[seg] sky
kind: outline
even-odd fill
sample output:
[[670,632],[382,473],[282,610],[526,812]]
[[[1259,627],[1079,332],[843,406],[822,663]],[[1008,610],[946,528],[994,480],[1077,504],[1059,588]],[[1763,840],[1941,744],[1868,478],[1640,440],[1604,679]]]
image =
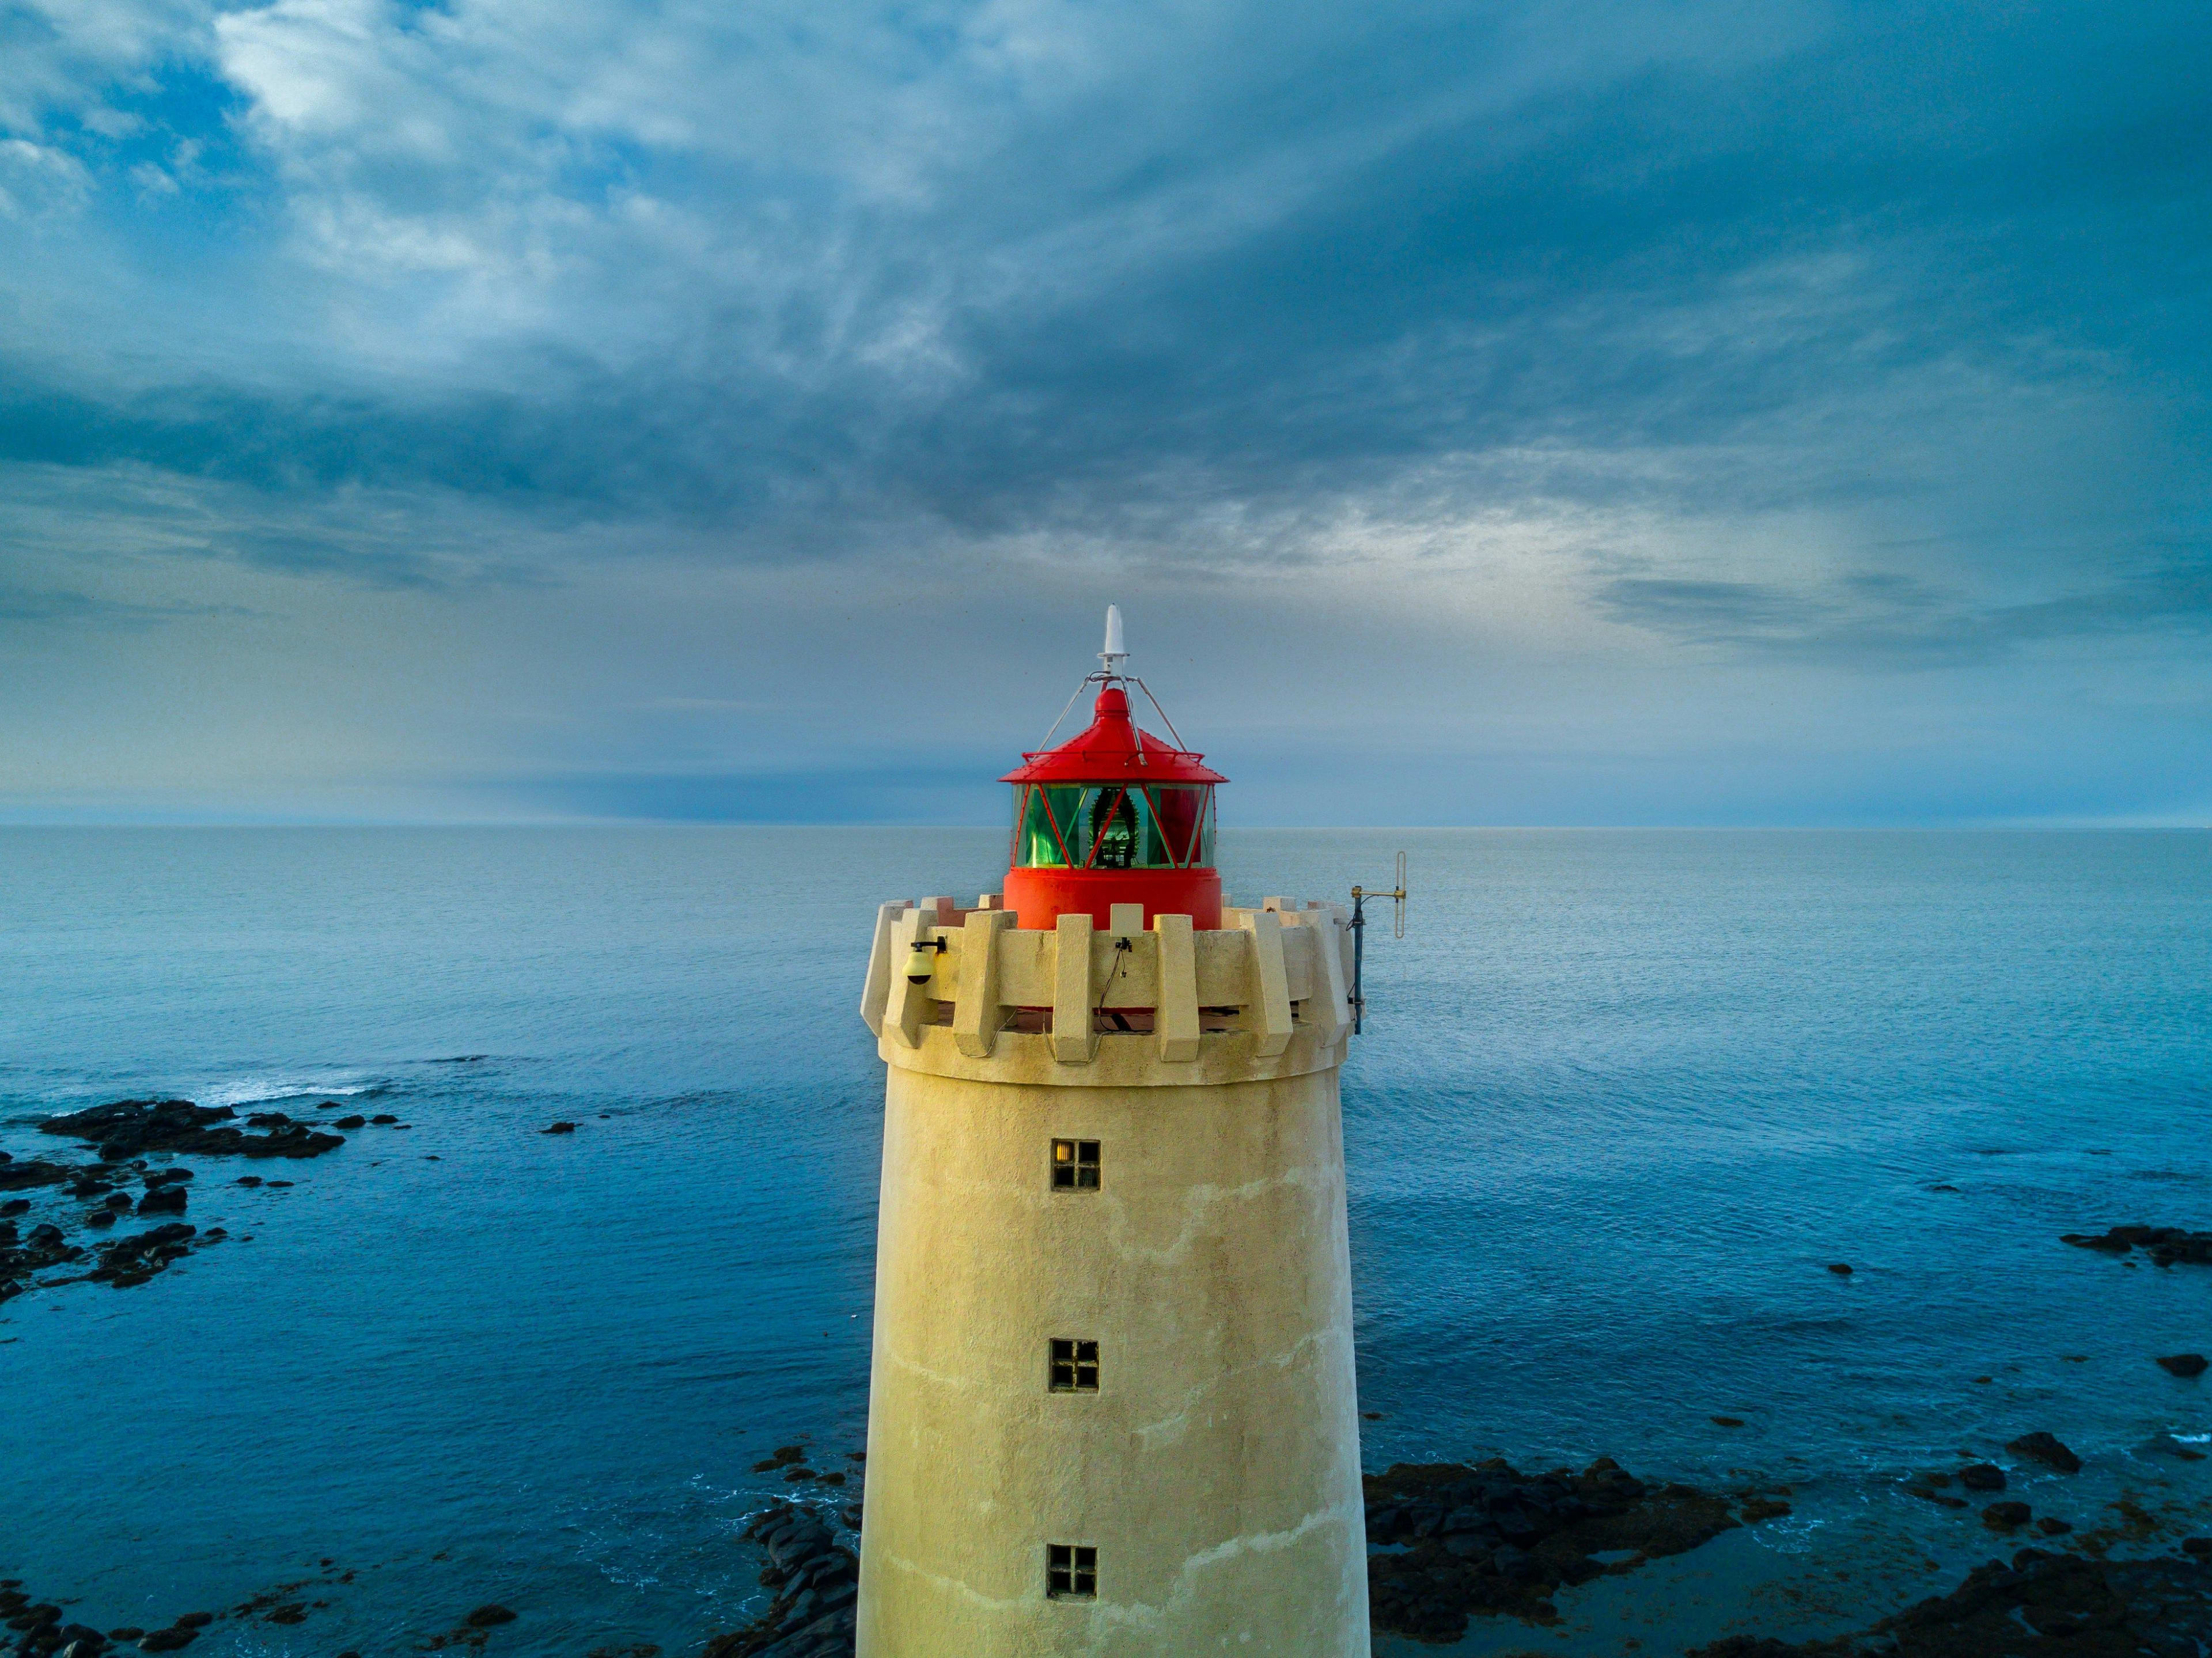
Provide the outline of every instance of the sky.
[[1224,824],[2204,824],[2212,811],[2212,8],[2189,3],[1566,0],[1365,5],[1259,0],[0,0],[0,822],[1001,821],[997,784],[1094,664],[1104,605],[1123,608],[1133,659],[1185,737],[1229,776]]

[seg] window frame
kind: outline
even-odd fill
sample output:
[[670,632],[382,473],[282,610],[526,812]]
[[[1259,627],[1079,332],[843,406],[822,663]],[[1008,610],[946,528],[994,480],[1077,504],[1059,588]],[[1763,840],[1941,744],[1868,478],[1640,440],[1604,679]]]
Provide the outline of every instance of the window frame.
[[1047,1558],[1046,1598],[1049,1600],[1095,1600],[1097,1597],[1097,1548],[1094,1546],[1048,1543],[1046,1546]]
[[1066,1337],[1048,1339],[1048,1391],[1055,1394],[1096,1394],[1101,1391],[1100,1342],[1095,1339]]
[[1048,1167],[1050,1189],[1057,1192],[1096,1193],[1103,1188],[1103,1142],[1097,1140],[1054,1137],[1050,1143]]

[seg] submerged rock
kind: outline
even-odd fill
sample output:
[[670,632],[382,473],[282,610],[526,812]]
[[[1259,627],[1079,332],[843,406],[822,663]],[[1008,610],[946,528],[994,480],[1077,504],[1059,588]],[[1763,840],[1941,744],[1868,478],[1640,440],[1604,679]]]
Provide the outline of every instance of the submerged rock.
[[2191,1352],[2158,1357],[2154,1362],[2176,1377],[2189,1379],[2203,1375],[2208,1368],[2208,1361],[2203,1355]]
[[[0,1191],[13,1191],[63,1183],[76,1177],[79,1171],[69,1167],[40,1160],[13,1161],[0,1165]],[[10,1207],[15,1213],[28,1207],[27,1199],[17,1199],[21,1208]]]
[[1977,1569],[1950,1594],[1929,1599],[1858,1634],[1794,1644],[1765,1637],[1735,1637],[1691,1650],[1685,1658],[2131,1658],[2138,1653],[2175,1658],[2203,1654],[2212,1634],[2212,1561],[2185,1555],[2112,1562],[2027,1548],[2014,1553],[2009,1564],[1995,1561]]
[[[1370,1614],[1376,1629],[1429,1643],[1452,1643],[1464,1636],[1469,1614],[1506,1612],[1535,1623],[1556,1623],[1559,1615],[1549,1597],[1560,1588],[1632,1569],[1649,1558],[1685,1552],[1741,1524],[1726,1500],[1682,1485],[1648,1485],[1606,1457],[1583,1471],[1523,1474],[1499,1458],[1475,1465],[1401,1465],[1365,1479],[1369,1545],[1402,1552],[1370,1553]],[[1746,1518],[1769,1517],[1776,1507],[1746,1505]],[[1593,1556],[1626,1551],[1626,1557],[1608,1566]]]
[[1957,1477],[1960,1485],[1968,1490],[1980,1491],[1994,1491],[2004,1490],[2007,1484],[2006,1476],[2002,1469],[1992,1464],[1984,1463],[1967,1466],[1959,1470]]

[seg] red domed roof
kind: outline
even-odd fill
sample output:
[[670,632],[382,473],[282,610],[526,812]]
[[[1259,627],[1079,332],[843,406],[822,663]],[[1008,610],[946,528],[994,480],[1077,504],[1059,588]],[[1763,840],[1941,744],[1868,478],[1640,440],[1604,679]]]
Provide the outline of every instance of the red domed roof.
[[999,780],[1009,783],[1145,782],[1208,784],[1229,780],[1200,763],[1200,753],[1178,750],[1138,728],[1131,718],[1127,696],[1119,685],[1108,684],[1097,699],[1092,725],[1067,742],[1048,750],[1025,753],[1024,765]]

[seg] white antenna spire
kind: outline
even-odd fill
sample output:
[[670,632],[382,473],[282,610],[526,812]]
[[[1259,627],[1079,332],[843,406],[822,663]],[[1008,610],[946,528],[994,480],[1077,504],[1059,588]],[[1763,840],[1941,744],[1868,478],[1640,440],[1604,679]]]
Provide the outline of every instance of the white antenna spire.
[[1127,653],[1125,646],[1121,616],[1117,605],[1110,604],[1107,608],[1103,647],[1101,655],[1105,672],[1110,675],[1119,673],[1118,663],[1127,659]]

